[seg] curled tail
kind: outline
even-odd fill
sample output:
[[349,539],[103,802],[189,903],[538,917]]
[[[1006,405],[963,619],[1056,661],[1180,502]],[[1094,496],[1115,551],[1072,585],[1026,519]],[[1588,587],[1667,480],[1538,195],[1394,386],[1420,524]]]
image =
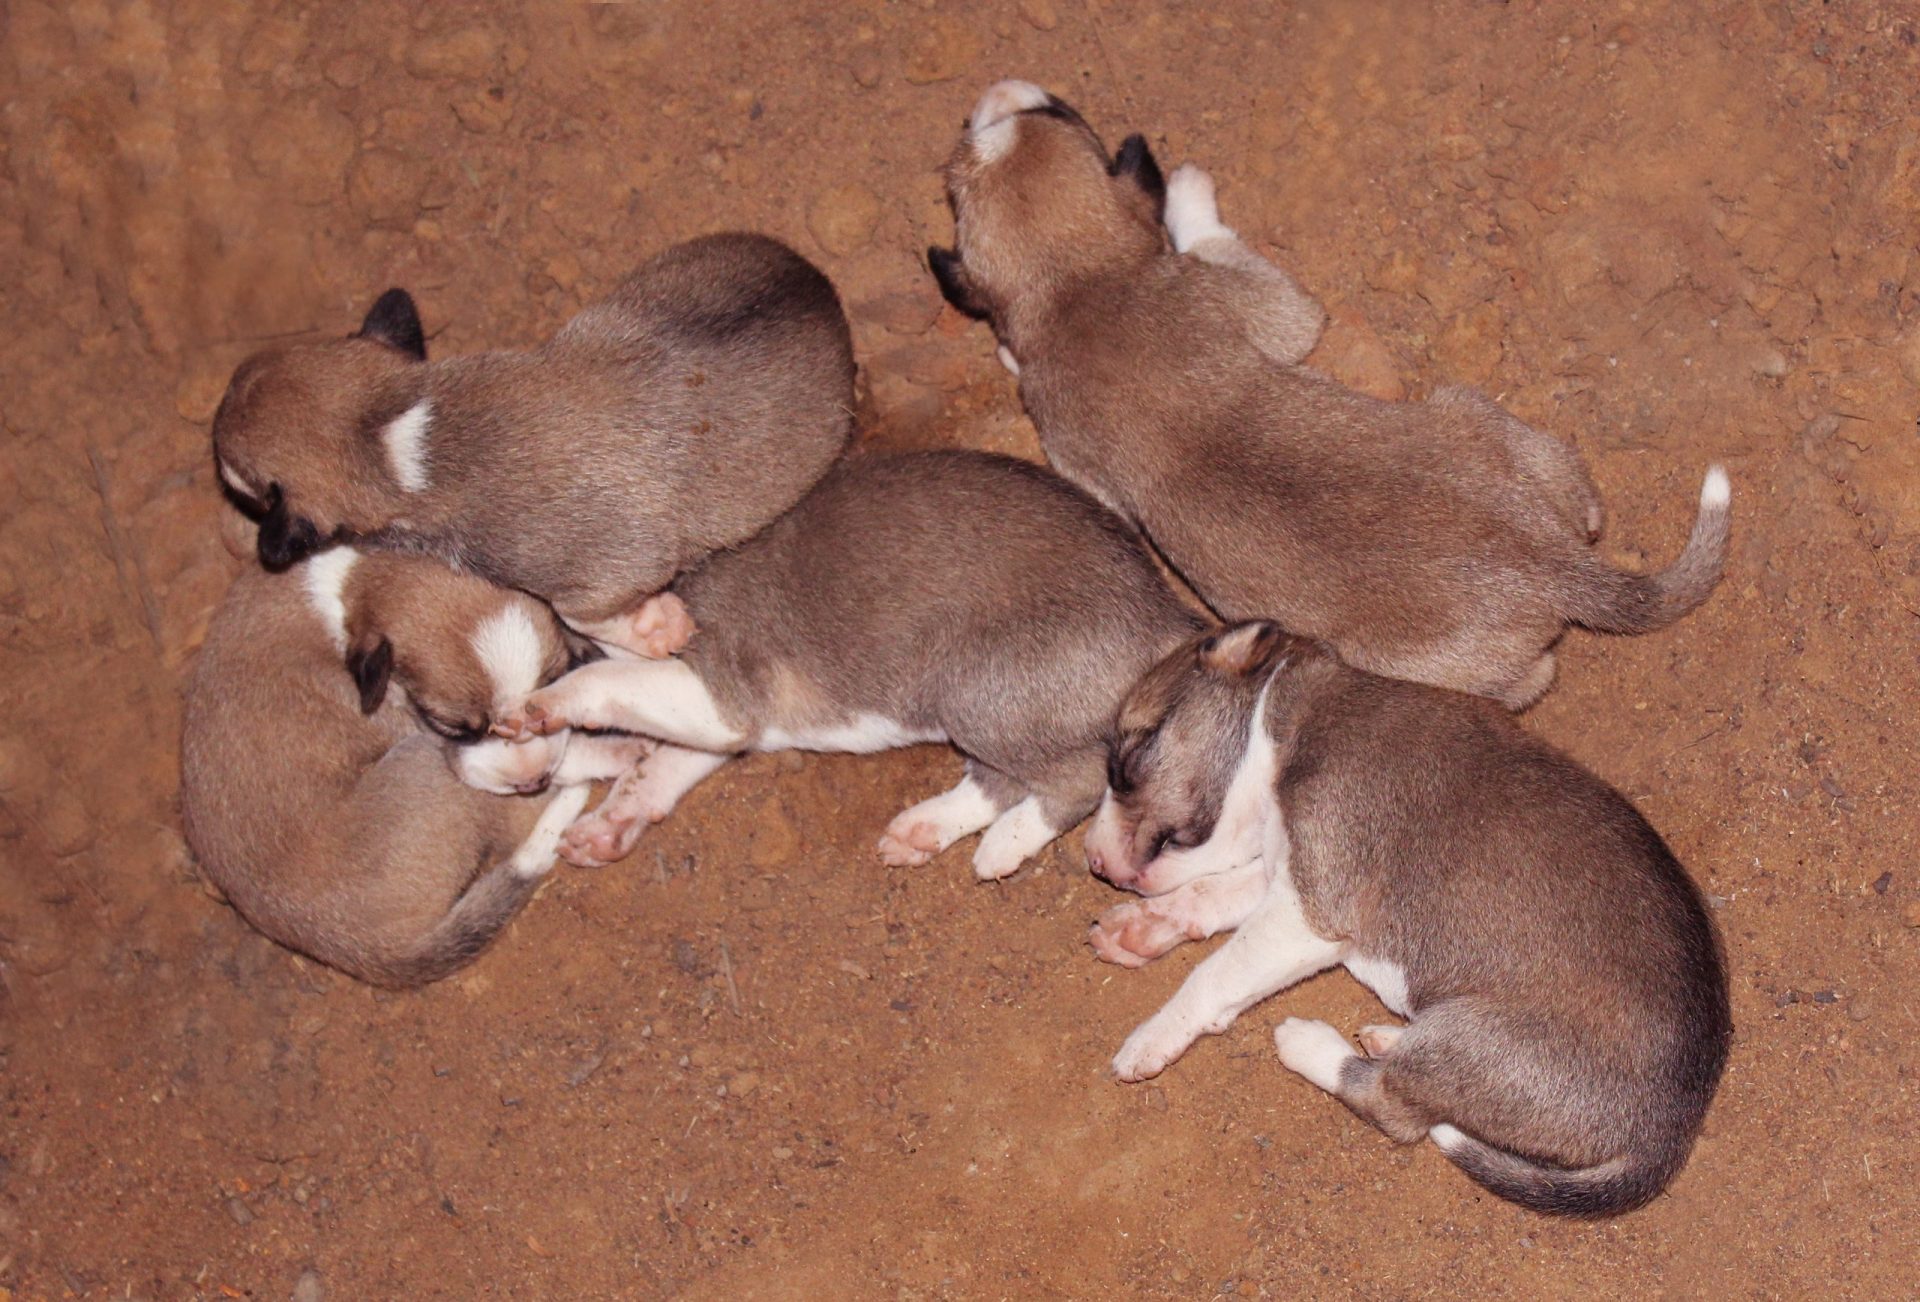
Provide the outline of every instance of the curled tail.
[[1541,1213],[1579,1217],[1600,1217],[1621,1214],[1645,1205],[1661,1192],[1674,1174],[1679,1162],[1619,1158],[1581,1169],[1545,1166],[1480,1141],[1445,1123],[1431,1127],[1430,1136],[1445,1155],[1475,1181],[1502,1198]]
[[1644,575],[1627,573],[1610,567],[1597,553],[1585,552],[1586,560],[1563,595],[1563,615],[1572,622],[1596,631],[1619,634],[1640,634],[1664,628],[1702,604],[1721,579],[1729,534],[1730,484],[1724,469],[1716,464],[1709,469],[1700,494],[1699,509],[1689,540],[1680,556],[1663,571]]
[[492,865],[474,879],[433,928],[400,944],[327,961],[370,983],[391,987],[416,987],[440,980],[471,962],[531,898],[554,863],[561,835],[584,808],[591,787],[582,784],[565,787],[549,800],[525,840],[508,859]]

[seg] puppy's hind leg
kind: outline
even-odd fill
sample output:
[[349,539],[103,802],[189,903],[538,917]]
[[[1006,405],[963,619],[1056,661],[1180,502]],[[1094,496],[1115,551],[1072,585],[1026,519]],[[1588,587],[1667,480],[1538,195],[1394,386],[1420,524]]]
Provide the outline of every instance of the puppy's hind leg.
[[882,861],[891,866],[902,867],[923,864],[958,841],[987,827],[1022,794],[1005,777],[969,758],[963,779],[952,789],[911,806],[893,819],[875,847]]
[[1554,652],[1549,651],[1542,654],[1521,676],[1499,691],[1498,696],[1509,709],[1517,712],[1527,709],[1542,697],[1554,681],[1557,663]]
[[1220,220],[1212,177],[1189,163],[1177,169],[1167,183],[1165,221],[1176,252],[1243,274],[1231,308],[1257,348],[1272,360],[1288,365],[1299,363],[1316,345],[1325,321],[1324,310],[1287,272],[1259,254]]
[[1367,1032],[1391,1032],[1368,1046],[1371,1057],[1361,1057],[1338,1031],[1323,1021],[1288,1018],[1277,1027],[1273,1035],[1283,1065],[1337,1098],[1353,1112],[1402,1144],[1426,1138],[1433,1119],[1412,1101],[1399,1096],[1390,1082],[1394,1050],[1406,1028],[1367,1027]]
[[697,629],[689,610],[677,595],[669,591],[663,591],[647,598],[632,610],[601,620],[569,622],[580,632],[605,646],[620,649],[650,659],[666,658],[685,648]]
[[[982,880],[996,880],[1012,874],[1026,861],[1092,813],[1105,790],[1104,753],[1098,750],[1078,751],[1039,767],[1031,777],[1001,778],[1010,795],[1000,814],[982,837],[973,860],[976,875]],[[1015,801],[1027,784],[1031,780],[1031,793]]]

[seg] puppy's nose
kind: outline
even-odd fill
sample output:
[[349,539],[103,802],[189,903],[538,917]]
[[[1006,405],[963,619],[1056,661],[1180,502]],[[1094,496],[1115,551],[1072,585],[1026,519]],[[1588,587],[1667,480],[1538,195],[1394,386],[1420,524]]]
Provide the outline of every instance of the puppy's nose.
[[534,779],[517,784],[514,789],[517,793],[525,795],[537,795],[547,790],[551,784],[551,774],[543,774]]
[[1095,875],[1105,879],[1107,875],[1105,858],[1096,850],[1091,849],[1087,850],[1087,858],[1090,871]]

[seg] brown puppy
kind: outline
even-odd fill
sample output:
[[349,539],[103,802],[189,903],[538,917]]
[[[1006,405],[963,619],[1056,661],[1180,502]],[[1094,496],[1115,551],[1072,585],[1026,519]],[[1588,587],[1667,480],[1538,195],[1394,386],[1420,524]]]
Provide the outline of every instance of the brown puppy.
[[1111,789],[1085,840],[1093,871],[1150,898],[1109,911],[1091,933],[1101,957],[1135,967],[1190,939],[1239,928],[1120,1049],[1113,1067],[1127,1081],[1157,1075],[1202,1034],[1221,1032],[1254,1003],[1321,970],[1342,964],[1409,1025],[1362,1028],[1363,1058],[1328,1024],[1288,1018],[1275,1033],[1282,1061],[1401,1143],[1431,1136],[1451,1160],[1495,1193],[1543,1212],[1605,1216],[1651,1200],[1683,1165],[1723,1070],[1731,1031],[1726,977],[1717,939],[1698,891],[1658,835],[1623,796],[1480,699],[1352,670],[1321,645],[1257,622],[1194,641],[1148,673],[1123,707],[1111,759]]
[[[540,603],[418,557],[368,556],[339,547],[290,572],[242,574],[215,617],[188,689],[182,745],[182,805],[188,841],[206,872],[251,923],[282,944],[377,985],[410,986],[438,979],[470,961],[524,904],[551,866],[560,835],[585,804],[589,780],[625,772],[642,753],[637,739],[571,738],[524,755],[485,734],[497,695],[559,674],[570,661],[557,619]],[[549,801],[491,796],[462,783],[454,769],[503,788],[545,786],[550,774],[566,788]]]
[[831,283],[799,255],[767,237],[730,233],[697,239],[662,253],[531,353],[493,352],[429,364],[418,315],[405,291],[389,291],[349,339],[265,350],[241,364],[215,418],[213,436],[221,478],[236,501],[259,521],[259,555],[268,568],[282,568],[335,541],[428,553],[501,584],[541,596],[579,631],[644,654],[667,654],[691,633],[676,603],[644,600],[705,554],[741,542],[794,503],[841,453],[850,431],[853,369],[849,331]]
[[1027,82],[1000,82],[985,94],[947,167],[959,251],[931,250],[929,260],[950,302],[991,322],[1018,373],[1021,394],[1054,467],[1140,527],[1209,604],[1228,619],[1268,617],[1333,644],[1348,661],[1372,671],[1491,696],[1519,709],[1537,698],[1553,678],[1551,647],[1568,623],[1620,634],[1660,629],[1704,601],[1720,576],[1727,539],[1728,483],[1717,466],[1709,473],[1690,542],[1673,567],[1650,577],[1619,572],[1594,551],[1601,506],[1573,448],[1516,420],[1475,390],[1443,388],[1428,402],[1381,403],[1296,365],[1316,341],[1322,314],[1294,283],[1221,225],[1206,175],[1184,167],[1164,186],[1142,139],[1131,136],[1113,161],[1079,114]]
[[986,829],[972,862],[981,878],[1002,878],[1092,811],[1104,787],[1105,744],[1118,703],[1139,674],[1199,626],[1162,580],[1140,541],[1090,498],[1042,467],[976,452],[941,452],[851,459],[837,467],[792,511],[742,548],[716,555],[676,588],[704,631],[681,658],[663,662],[611,660],[585,666],[531,697],[530,726],[615,727],[668,742],[570,838],[569,858],[610,859],[626,852],[644,822],[660,819],[691,786],[738,751],[791,749],[868,752],[921,742],[950,742],[969,760],[960,785],[899,814],[879,844],[890,864],[920,863],[967,835]]

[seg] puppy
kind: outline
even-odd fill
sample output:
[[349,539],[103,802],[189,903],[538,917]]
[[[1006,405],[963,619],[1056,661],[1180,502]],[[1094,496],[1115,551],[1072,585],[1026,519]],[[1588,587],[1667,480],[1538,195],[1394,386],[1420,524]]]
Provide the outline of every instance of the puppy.
[[1141,673],[1199,626],[1167,587],[1140,542],[1096,502],[1041,467],[978,452],[937,452],[853,459],[835,468],[795,509],[740,549],[715,555],[676,587],[703,631],[679,660],[610,660],[584,666],[533,695],[507,735],[562,727],[618,728],[668,742],[570,838],[569,857],[608,859],[626,853],[643,823],[661,819],[690,787],[736,752],[790,750],[869,752],[921,742],[950,742],[968,759],[960,784],[896,816],[877,847],[890,865],[920,864],[967,835],[986,829],[972,861],[980,878],[1003,878],[1093,810],[1105,786],[1105,744],[1119,700]]
[[1673,566],[1653,576],[1618,572],[1592,548],[1602,523],[1600,501],[1572,447],[1521,423],[1477,391],[1445,387],[1426,402],[1385,403],[1354,392],[1297,365],[1317,340],[1322,312],[1296,285],[1220,223],[1210,179],[1190,166],[1165,183],[1142,138],[1130,136],[1111,162],[1095,132],[1068,106],[1026,82],[1002,82],[986,91],[945,171],[956,219],[957,252],[933,248],[928,259],[950,303],[991,323],[1018,372],[1020,392],[1053,466],[1140,528],[1208,604],[1228,619],[1267,617],[1332,644],[1347,661],[1374,672],[1490,696],[1520,709],[1543,693],[1554,675],[1551,647],[1569,623],[1616,634],[1658,630],[1703,602],[1719,579],[1727,544],[1729,485],[1717,466],[1708,475],[1690,541]]
[[431,554],[500,584],[539,595],[584,634],[644,655],[670,654],[691,632],[676,602],[644,600],[705,553],[743,541],[793,504],[840,454],[849,436],[854,371],[849,330],[832,284],[800,255],[764,236],[728,234],[697,239],[662,253],[531,353],[496,352],[429,363],[415,305],[403,290],[388,291],[348,339],[264,350],[239,366],[213,422],[219,475],[231,497],[259,522],[259,557],[269,569],[283,568],[336,541]]
[[1157,1075],[1201,1035],[1223,1031],[1252,1004],[1317,972],[1342,964],[1409,1024],[1361,1029],[1362,1057],[1328,1024],[1289,1019],[1275,1032],[1282,1062],[1401,1143],[1431,1136],[1451,1160],[1491,1191],[1541,1212],[1594,1216],[1624,1212],[1657,1196],[1684,1163],[1723,1070],[1731,1029],[1726,977],[1716,936],[1697,890],[1661,839],[1625,798],[1483,700],[1353,670],[1319,644],[1255,622],[1191,642],[1148,673],[1121,708],[1107,794],[1085,840],[1092,871],[1149,898],[1109,911],[1090,934],[1101,957],[1135,967],[1190,939],[1239,928],[1120,1049],[1113,1068],[1124,1081]]
[[[486,735],[498,700],[558,675],[571,660],[559,623],[542,604],[421,558],[371,555],[337,547],[284,574],[249,571],[236,581],[212,623],[188,689],[183,733],[181,801],[188,841],[208,875],[249,922],[278,942],[365,981],[398,988],[437,980],[469,962],[519,910],[551,867],[561,834],[586,804],[588,781],[629,770],[644,746],[635,739],[561,737],[555,745],[520,748]],[[503,799],[463,783],[456,772],[499,791],[563,786],[551,800]]]

